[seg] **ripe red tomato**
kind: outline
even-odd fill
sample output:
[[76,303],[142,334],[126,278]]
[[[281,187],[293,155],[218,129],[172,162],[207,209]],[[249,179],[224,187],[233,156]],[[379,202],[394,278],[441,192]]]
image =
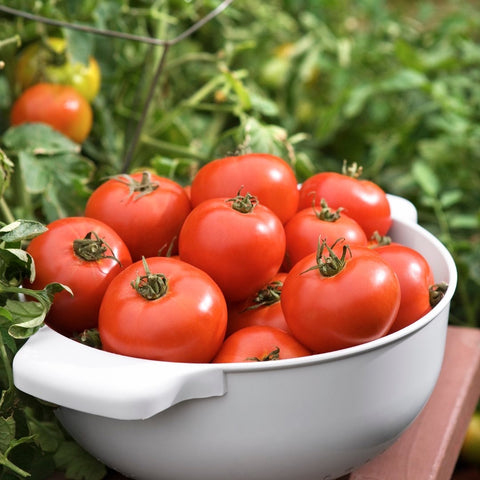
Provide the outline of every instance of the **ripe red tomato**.
[[20,124],[38,122],[48,124],[54,129],[62,133],[75,142],[82,143],[88,136],[92,127],[93,115],[91,106],[85,98],[72,86],[46,83],[39,83],[26,89],[16,100],[13,104],[11,112],[11,125],[15,126]]
[[284,264],[284,268],[288,270],[296,263],[307,255],[317,251],[320,238],[330,244],[342,237],[348,245],[361,245],[366,246],[368,241],[365,233],[362,227],[356,221],[339,210],[335,211],[327,206],[326,201],[322,201],[320,211],[313,207],[305,208],[296,213],[285,225],[286,241],[286,258]]
[[295,338],[316,354],[340,349],[364,343],[378,338],[386,334],[394,321],[400,305],[400,286],[395,272],[381,256],[367,247],[352,246],[349,253],[348,245],[343,245],[341,256],[339,252],[339,244],[333,249],[323,243],[318,252],[309,255],[297,263],[288,274],[283,287],[281,301],[286,320]]
[[127,245],[134,261],[138,261],[144,256],[167,256],[175,255],[178,250],[178,237],[182,224],[191,210],[191,204],[182,186],[170,179],[156,175],[146,171],[134,173],[130,175],[122,175],[109,179],[93,191],[86,204],[85,215],[89,217],[96,218],[111,226],[123,239]]
[[157,360],[180,362],[210,362],[219,349],[224,339],[227,320],[227,308],[225,300],[219,288],[205,272],[178,259],[166,257],[151,257],[135,263],[128,267],[112,281],[104,295],[99,314],[99,332],[104,350],[128,356]]
[[53,282],[61,283],[70,287],[74,295],[64,291],[55,295],[53,304],[46,318],[46,323],[59,332],[69,335],[97,326],[98,311],[103,294],[113,278],[132,262],[130,254],[122,239],[110,227],[95,219],[80,217],[69,217],[54,221],[47,226],[48,230],[32,240],[26,250],[33,256],[36,272],[36,276],[31,288],[40,289]]
[[234,199],[218,198],[206,200],[193,209],[183,224],[179,237],[179,254],[181,259],[200,268],[209,274],[219,285],[228,301],[240,301],[255,293],[269,281],[279,270],[285,254],[285,235],[283,225],[275,214],[269,209],[256,201],[255,197],[248,193],[244,196],[238,195]]
[[304,357],[312,353],[294,338],[284,331],[271,326],[261,325],[253,325],[238,330],[226,339],[217,354],[212,361],[212,363],[223,363],[246,362],[269,361],[289,358]]
[[219,197],[230,197],[242,188],[258,198],[259,203],[269,207],[280,219],[283,224],[296,212],[298,205],[299,192],[294,172],[288,163],[281,158],[271,154],[255,153],[244,154],[244,155],[224,157],[212,161],[202,166],[193,179],[191,186],[191,200],[194,207],[204,200]]
[[369,239],[376,231],[381,235],[386,235],[392,223],[390,207],[386,194],[376,183],[343,173],[329,172],[321,172],[310,177],[303,183],[300,190],[299,209],[310,207],[313,201],[318,206],[323,198],[332,209],[343,208],[344,213],[358,222],[362,227]]
[[433,273],[426,259],[418,252],[412,248],[396,243],[376,247],[375,250],[386,260],[396,273],[400,283],[401,293],[401,300],[399,310],[394,323],[390,329],[390,333],[399,330],[414,322],[430,311],[432,307],[430,303],[430,289],[434,284],[434,280]]
[[228,315],[227,336],[242,328],[253,325],[266,325],[276,327],[289,333],[290,331],[285,319],[281,306],[280,300],[282,287],[287,274],[284,272],[279,272],[267,284],[254,294],[243,301],[234,303],[228,305]]

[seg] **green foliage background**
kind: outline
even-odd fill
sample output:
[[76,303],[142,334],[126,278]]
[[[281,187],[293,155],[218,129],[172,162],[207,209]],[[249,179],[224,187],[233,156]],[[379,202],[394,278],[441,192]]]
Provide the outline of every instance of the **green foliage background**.
[[[451,323],[480,327],[480,297],[476,294],[480,284],[480,12],[473,2],[404,2],[336,0],[236,0],[222,13],[190,36],[169,47],[164,70],[154,90],[138,143],[133,140],[163,50],[162,46],[62,29],[0,13],[0,60],[5,63],[0,72],[0,124],[1,146],[13,162],[13,172],[4,196],[3,217],[48,220],[81,212],[88,194],[106,175],[147,166],[186,185],[203,162],[241,150],[273,152],[291,162],[300,181],[319,170],[340,170],[343,159],[363,165],[364,177],[378,182],[387,192],[407,197],[418,207],[420,223],[440,238],[453,254],[459,271],[459,283],[451,308]],[[57,139],[53,134],[9,129],[8,112],[17,94],[12,71],[20,48],[43,35],[65,34],[78,59],[92,53],[101,64],[103,89],[93,103],[95,120],[92,134],[80,149]],[[9,0],[2,4],[51,18],[162,39],[173,39],[217,6],[219,0],[129,0],[45,1]],[[134,155],[127,156],[134,144]]]

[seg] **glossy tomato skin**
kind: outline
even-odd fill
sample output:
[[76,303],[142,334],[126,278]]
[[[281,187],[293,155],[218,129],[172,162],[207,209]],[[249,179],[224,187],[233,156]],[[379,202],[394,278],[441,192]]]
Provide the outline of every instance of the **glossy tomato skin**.
[[[127,245],[134,261],[138,261],[144,256],[172,256],[178,254],[178,237],[182,224],[191,210],[191,205],[189,199],[182,186],[170,179],[146,172],[137,172],[127,176],[121,176],[109,179],[94,190],[88,199],[85,210],[86,216],[98,219],[109,225],[120,235]],[[143,181],[149,181],[153,186],[154,190],[146,192],[141,186]],[[128,183],[132,179],[140,189],[133,193]]]
[[275,155],[259,153],[250,153],[245,155],[232,156],[216,159],[202,166],[193,179],[191,186],[191,200],[194,207],[204,200],[219,197],[231,198],[235,196],[240,189],[247,191],[256,196],[259,202],[272,210],[280,219],[283,224],[295,213],[298,207],[299,194],[296,177],[294,171],[286,161]]
[[240,301],[255,293],[269,281],[279,270],[285,254],[285,235],[283,225],[275,214],[265,206],[258,203],[250,213],[243,213],[235,210],[227,198],[215,198],[203,202],[193,209],[183,224],[179,237],[179,254],[181,259],[202,269],[214,279],[222,290],[228,302]]
[[[316,265],[316,253],[309,255],[297,263],[288,274],[283,287],[281,301],[286,320],[295,338],[315,353],[324,353],[364,343],[381,337],[388,332],[396,317],[400,303],[400,287],[398,279],[392,268],[375,252],[366,247],[352,246],[351,254],[346,254],[346,266],[334,276],[323,276],[318,269],[310,269]],[[340,248],[335,248],[335,252],[340,253]]]
[[374,250],[386,260],[396,273],[400,283],[401,291],[401,302],[395,321],[390,330],[391,333],[407,326],[419,319],[431,310],[429,289],[434,283],[433,273],[426,259],[417,251],[407,246],[396,243],[377,247]]
[[362,226],[368,239],[376,232],[383,236],[387,233],[392,223],[390,207],[386,193],[375,183],[367,180],[363,180],[335,172],[320,172],[307,179],[300,188],[299,209],[310,207],[313,201],[318,206],[323,198],[332,209],[343,208],[344,213],[358,222]]
[[[48,230],[32,240],[26,249],[34,259],[36,274],[35,281],[28,286],[35,289],[40,289],[53,282],[61,283],[71,288],[73,295],[65,291],[55,295],[53,304],[46,318],[46,323],[54,329],[64,334],[69,335],[97,326],[99,306],[104,292],[115,276],[132,263],[130,253],[121,238],[108,226],[98,220],[81,217],[67,217],[53,222],[47,225]],[[90,232],[95,232],[108,245],[105,256],[118,258],[105,258],[89,261],[81,258],[74,253],[73,241],[84,238]]]
[[94,99],[100,89],[101,79],[101,73],[99,65],[95,58],[90,56],[87,63],[75,61],[68,50],[66,39],[58,37],[48,37],[45,44],[41,41],[32,43],[22,50],[15,65],[15,80],[21,91],[37,83],[46,82],[72,86],[90,102]]
[[159,298],[152,300],[144,299],[132,286],[137,276],[146,274],[142,260],[133,264],[113,280],[104,296],[99,313],[99,332],[104,350],[128,356],[164,361],[203,363],[210,362],[222,344],[225,334],[227,319],[227,307],[222,293],[213,280],[203,271],[176,258],[164,257],[153,257],[145,259],[151,274],[161,273],[166,277],[168,284],[167,292]]
[[62,133],[75,142],[82,143],[88,136],[92,128],[93,114],[91,107],[87,100],[72,87],[68,86],[48,83],[38,83],[26,89],[14,102],[11,111],[11,122],[12,126],[28,123],[38,122],[48,124],[54,129]]
[[283,330],[274,327],[263,325],[253,325],[240,329],[227,338],[211,363],[226,363],[247,362],[270,361],[307,356],[312,353],[293,337]]
[[319,242],[319,238],[327,240],[328,244],[332,244],[338,239],[343,238],[345,242],[351,245],[359,245],[366,246],[368,242],[365,232],[358,222],[342,212],[338,213],[338,218],[334,220],[326,220],[318,217],[318,211],[311,207],[298,211],[289,221],[285,226],[286,240],[286,258],[284,264],[285,270],[290,270],[296,263],[307,255],[317,251]]
[[263,287],[257,292],[241,302],[230,303],[228,306],[228,315],[227,336],[242,328],[253,325],[265,325],[274,327],[290,333],[290,330],[286,322],[280,302],[281,294],[283,283],[286,277],[286,272],[279,272]]

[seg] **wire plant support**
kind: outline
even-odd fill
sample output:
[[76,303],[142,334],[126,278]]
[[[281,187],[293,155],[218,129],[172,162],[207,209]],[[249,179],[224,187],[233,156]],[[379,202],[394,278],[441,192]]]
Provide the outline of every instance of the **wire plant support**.
[[53,26],[71,29],[97,35],[135,41],[157,46],[163,47],[163,51],[158,63],[155,73],[149,87],[147,96],[142,109],[141,114],[131,141],[124,156],[121,170],[123,173],[127,171],[132,161],[154,94],[157,85],[163,73],[167,57],[170,47],[180,42],[184,39],[190,36],[225,10],[235,0],[223,0],[218,6],[181,33],[171,39],[161,39],[130,34],[128,33],[105,29],[100,29],[92,26],[76,24],[53,19],[2,5],[0,5],[0,12]]

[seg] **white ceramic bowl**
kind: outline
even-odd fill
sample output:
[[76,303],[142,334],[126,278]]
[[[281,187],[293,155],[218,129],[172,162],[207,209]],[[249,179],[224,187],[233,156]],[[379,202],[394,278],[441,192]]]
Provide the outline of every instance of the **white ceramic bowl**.
[[456,286],[457,276],[454,260],[440,241],[416,223],[416,210],[408,201],[390,196],[394,223],[390,233],[395,240],[415,248],[425,256],[434,270],[435,282],[446,281],[449,285],[446,295],[434,309],[415,323],[400,331],[372,342],[334,352],[275,362],[239,364],[182,364],[135,359],[96,350],[70,340],[45,327],[27,341],[14,359],[14,378],[18,389],[58,405],[57,417],[78,443],[107,465],[130,477],[142,480],[309,480],[333,479],[351,471],[388,448],[419,414],[432,392],[442,365],[450,304]]

